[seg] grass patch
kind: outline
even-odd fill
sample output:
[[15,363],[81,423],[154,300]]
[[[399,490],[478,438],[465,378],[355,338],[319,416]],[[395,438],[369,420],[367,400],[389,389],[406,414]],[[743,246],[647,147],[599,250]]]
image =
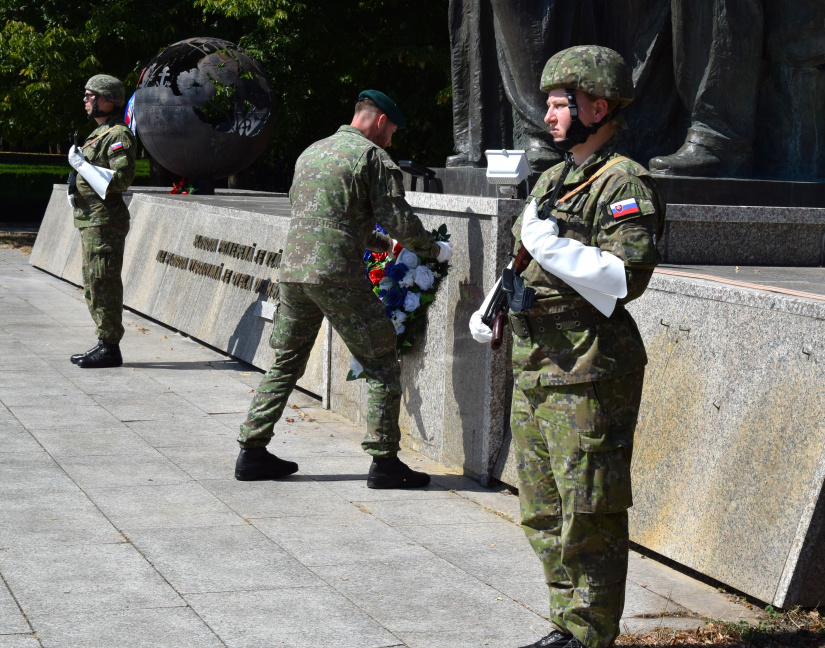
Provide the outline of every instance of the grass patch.
[[[4,207],[0,222],[10,226],[35,226],[41,221],[52,194],[54,184],[65,183],[71,168],[67,162],[63,164],[36,164],[0,163],[0,202]],[[133,185],[149,185],[150,163],[148,159],[136,160],[136,175]]]
[[[65,182],[68,174],[72,170],[67,161],[65,164],[22,164],[0,163],[0,176],[14,176],[20,178],[36,178],[49,179],[51,184]],[[136,175],[134,184],[140,185],[142,180],[148,181],[150,170],[150,161],[146,159],[136,160]]]

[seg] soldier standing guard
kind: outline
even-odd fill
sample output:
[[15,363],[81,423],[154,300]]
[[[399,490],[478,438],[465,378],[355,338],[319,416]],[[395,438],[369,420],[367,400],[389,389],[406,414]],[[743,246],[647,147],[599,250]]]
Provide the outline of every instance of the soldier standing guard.
[[[615,130],[625,125],[618,111],[633,99],[632,74],[621,56],[607,47],[581,46],[561,51],[548,60],[541,77],[541,91],[548,93],[546,121],[557,148],[566,153],[566,161],[547,170],[539,179],[512,231],[533,259],[521,276],[535,292],[535,303],[528,311],[509,312],[513,335],[514,388],[511,421],[520,485],[519,493],[523,529],[543,565],[550,594],[551,633],[526,648],[608,648],[617,637],[623,609],[629,545],[627,509],[631,506],[630,462],[647,358],[640,333],[623,304],[642,295],[659,260],[655,244],[663,229],[666,208],[652,178],[642,166],[618,154]],[[486,305],[471,317],[470,330],[477,341],[490,341],[492,331],[480,321]]]
[[[373,457],[368,480],[369,488],[407,488],[427,486],[430,475],[414,471],[397,458],[400,439],[399,419],[401,398],[400,367],[396,352],[396,331],[382,303],[375,297],[362,261],[364,248],[374,252],[392,252],[398,242],[413,252],[445,262],[452,256],[451,244],[434,241],[405,200],[400,169],[385,152],[396,129],[406,126],[402,112],[386,95],[373,89],[360,92],[352,123],[306,149],[298,159],[290,193],[292,216],[281,263],[278,300],[270,342],[276,358],[258,387],[238,439],[241,447],[234,476],[239,480],[277,479],[298,471],[297,464],[271,455],[266,448],[296,383],[303,374],[322,321],[325,316],[365,371],[369,392],[367,432],[361,446]],[[375,231],[376,222],[399,241]]]
[[82,273],[86,302],[96,326],[98,343],[87,352],[70,356],[70,361],[84,368],[118,367],[123,363],[119,344],[125,332],[122,325],[123,287],[121,276],[126,235],[129,229],[129,213],[121,194],[130,186],[135,174],[135,137],[118,114],[125,102],[124,85],[114,77],[102,74],[91,77],[85,87],[84,104],[87,115],[98,124],[80,148],[72,146],[67,160],[77,173],[76,185],[70,182],[68,199],[73,211],[75,226],[79,228],[82,245]]

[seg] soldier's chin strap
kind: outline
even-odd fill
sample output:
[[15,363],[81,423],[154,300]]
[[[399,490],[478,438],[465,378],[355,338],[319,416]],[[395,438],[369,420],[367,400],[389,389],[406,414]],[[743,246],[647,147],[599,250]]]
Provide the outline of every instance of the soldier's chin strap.
[[93,119],[101,117],[110,117],[115,114],[116,110],[105,112],[99,110],[98,105],[98,98],[96,95],[93,101],[92,110],[89,115],[89,119]]
[[589,137],[597,132],[599,128],[614,119],[618,113],[618,109],[605,116],[601,121],[585,126],[578,117],[578,106],[576,100],[575,90],[568,88],[564,90],[568,100],[568,105],[571,117],[571,124],[564,139],[552,142],[552,146],[557,149],[564,152],[569,152],[574,146],[586,142]]

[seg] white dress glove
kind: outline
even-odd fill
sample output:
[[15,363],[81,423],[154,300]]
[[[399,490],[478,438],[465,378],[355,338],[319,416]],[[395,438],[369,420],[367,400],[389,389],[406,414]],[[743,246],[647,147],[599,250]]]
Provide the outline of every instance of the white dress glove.
[[452,256],[452,244],[448,242],[442,242],[440,241],[436,243],[440,248],[437,256],[436,257],[436,262],[443,263],[450,260]]
[[558,226],[556,220],[551,218],[544,220],[538,218],[537,201],[533,198],[526,207],[521,230],[521,242],[542,268],[561,279],[606,316],[610,316],[614,310],[617,299],[627,296],[626,276],[623,262],[615,256],[596,247],[585,245],[572,239],[558,237]]
[[489,343],[492,339],[492,332],[491,328],[482,322],[482,317],[500,284],[501,279],[500,276],[492,290],[488,293],[479,309],[473,313],[469,321],[469,329],[474,340],[481,343]]
[[76,146],[72,146],[69,152],[68,157],[69,164],[82,176],[103,200],[106,195],[106,191],[111,181],[114,174],[113,170],[95,166],[86,161]]

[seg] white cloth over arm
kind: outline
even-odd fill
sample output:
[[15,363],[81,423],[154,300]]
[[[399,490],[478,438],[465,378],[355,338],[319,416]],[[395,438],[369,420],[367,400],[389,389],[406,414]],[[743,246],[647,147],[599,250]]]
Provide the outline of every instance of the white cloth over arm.
[[608,318],[615,308],[616,300],[627,296],[627,288],[624,264],[618,257],[593,246],[587,246],[572,239],[558,237],[558,226],[555,219],[538,219],[537,201],[533,198],[526,207],[521,230],[521,242],[543,269],[564,281]]
[[74,146],[72,146],[68,156],[68,160],[70,164],[89,184],[100,197],[101,199],[105,198],[107,189],[111,181],[114,174],[113,170],[100,167],[91,164],[84,159],[80,151]]

